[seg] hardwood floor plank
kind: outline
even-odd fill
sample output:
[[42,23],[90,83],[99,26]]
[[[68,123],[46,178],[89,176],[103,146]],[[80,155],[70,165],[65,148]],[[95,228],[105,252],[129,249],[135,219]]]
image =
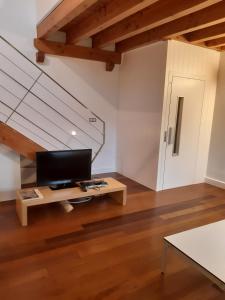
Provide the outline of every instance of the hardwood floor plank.
[[127,206],[121,207],[108,198],[99,198],[87,205],[77,206],[71,214],[65,214],[58,205],[40,206],[30,211],[30,226],[23,228],[19,225],[15,212],[15,202],[0,203],[0,298],[5,300],[18,299],[28,300],[32,299],[81,300],[148,300],[181,300],[199,300],[204,296],[204,300],[224,300],[224,295],[212,285],[210,281],[184,261],[172,253],[169,254],[168,273],[164,279],[160,275],[160,264],[162,249],[162,241],[164,236],[225,219],[225,191],[207,184],[200,184],[156,193],[137,183],[116,173],[105,174],[105,176],[112,176],[128,185],[128,199]]

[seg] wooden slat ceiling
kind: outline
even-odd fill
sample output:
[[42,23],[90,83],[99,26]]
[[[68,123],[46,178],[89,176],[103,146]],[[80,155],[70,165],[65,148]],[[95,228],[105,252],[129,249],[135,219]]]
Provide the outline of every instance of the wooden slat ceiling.
[[[170,39],[175,39],[221,51],[224,51],[225,45],[225,0],[106,0],[65,0],[37,26],[37,39],[35,39],[35,45],[41,54],[46,53],[102,61],[111,66],[110,70],[113,69],[113,65],[121,63],[121,54],[136,48],[163,40]],[[57,32],[61,31],[65,33],[66,39],[64,43],[46,41],[49,35]],[[77,46],[77,43],[89,38],[92,40],[92,48]],[[104,50],[104,47],[115,45],[115,51]]]

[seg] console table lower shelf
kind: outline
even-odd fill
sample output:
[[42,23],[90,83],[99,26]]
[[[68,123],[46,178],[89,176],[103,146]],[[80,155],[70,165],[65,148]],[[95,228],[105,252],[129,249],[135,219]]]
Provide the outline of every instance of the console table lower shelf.
[[99,189],[100,190],[91,189],[86,192],[84,192],[78,187],[71,188],[54,191],[47,187],[42,187],[38,188],[43,197],[44,198],[38,199],[23,199],[21,196],[21,190],[17,190],[16,208],[17,214],[22,226],[28,226],[28,208],[32,206],[41,205],[75,199],[87,197],[92,197],[101,195],[106,194],[110,195],[114,200],[118,202],[122,205],[126,205],[127,193],[127,187],[123,184],[116,180],[112,178],[104,178],[103,180],[108,183],[108,185]]

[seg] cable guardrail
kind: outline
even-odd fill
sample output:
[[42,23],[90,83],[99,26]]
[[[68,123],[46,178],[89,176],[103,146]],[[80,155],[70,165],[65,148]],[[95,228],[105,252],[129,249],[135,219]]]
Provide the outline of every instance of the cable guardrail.
[[[0,35],[0,120],[35,141],[40,143],[48,150],[91,148],[93,149],[93,161],[103,148],[105,141],[105,122],[80,101],[76,98],[51,77],[6,40]],[[75,135],[71,134],[73,132],[77,133]]]

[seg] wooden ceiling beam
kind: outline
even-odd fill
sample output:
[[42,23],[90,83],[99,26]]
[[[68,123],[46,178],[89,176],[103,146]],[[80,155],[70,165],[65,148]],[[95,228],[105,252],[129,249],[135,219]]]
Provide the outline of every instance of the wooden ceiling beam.
[[106,71],[110,72],[114,70],[115,64],[111,62],[107,62],[106,65]]
[[180,35],[199,29],[217,24],[225,21],[225,0],[218,3],[210,6],[199,11],[170,22],[142,33],[135,36],[122,41],[116,44],[116,48],[118,52],[125,52],[136,48],[142,46],[168,38]]
[[225,35],[225,22],[212,26],[198,30],[192,32],[185,35],[185,37],[189,42],[193,43],[197,43],[208,40],[216,38],[219,38]]
[[36,56],[36,62],[39,63],[44,63],[45,59],[45,54],[43,52],[39,51],[37,51]]
[[159,0],[112,0],[104,0],[99,2],[93,12],[77,22],[75,22],[67,32],[67,43],[76,43],[82,39],[87,38],[95,34],[116,23],[130,15],[135,13],[140,10],[154,3]]
[[99,61],[114,64],[121,64],[121,54],[115,52],[98,49],[95,49],[81,46],[69,45],[61,43],[38,39],[34,39],[34,46],[41,52],[47,54],[62,56],[66,57],[70,57],[89,60]]
[[225,36],[217,39],[210,40],[205,42],[205,45],[210,48],[213,48],[218,47],[224,45],[225,45]]
[[182,1],[178,0],[166,0],[162,1],[158,1],[150,6],[132,15],[112,26],[99,33],[93,37],[93,47],[101,47],[113,43],[117,42],[135,35],[179,18],[191,13],[195,12],[208,6],[220,2],[217,0],[213,1],[197,0]]
[[88,8],[97,2],[99,0],[64,0],[42,21],[37,25],[37,37],[40,38],[45,38],[51,33],[53,33],[59,30],[63,27],[68,23],[81,14]]

